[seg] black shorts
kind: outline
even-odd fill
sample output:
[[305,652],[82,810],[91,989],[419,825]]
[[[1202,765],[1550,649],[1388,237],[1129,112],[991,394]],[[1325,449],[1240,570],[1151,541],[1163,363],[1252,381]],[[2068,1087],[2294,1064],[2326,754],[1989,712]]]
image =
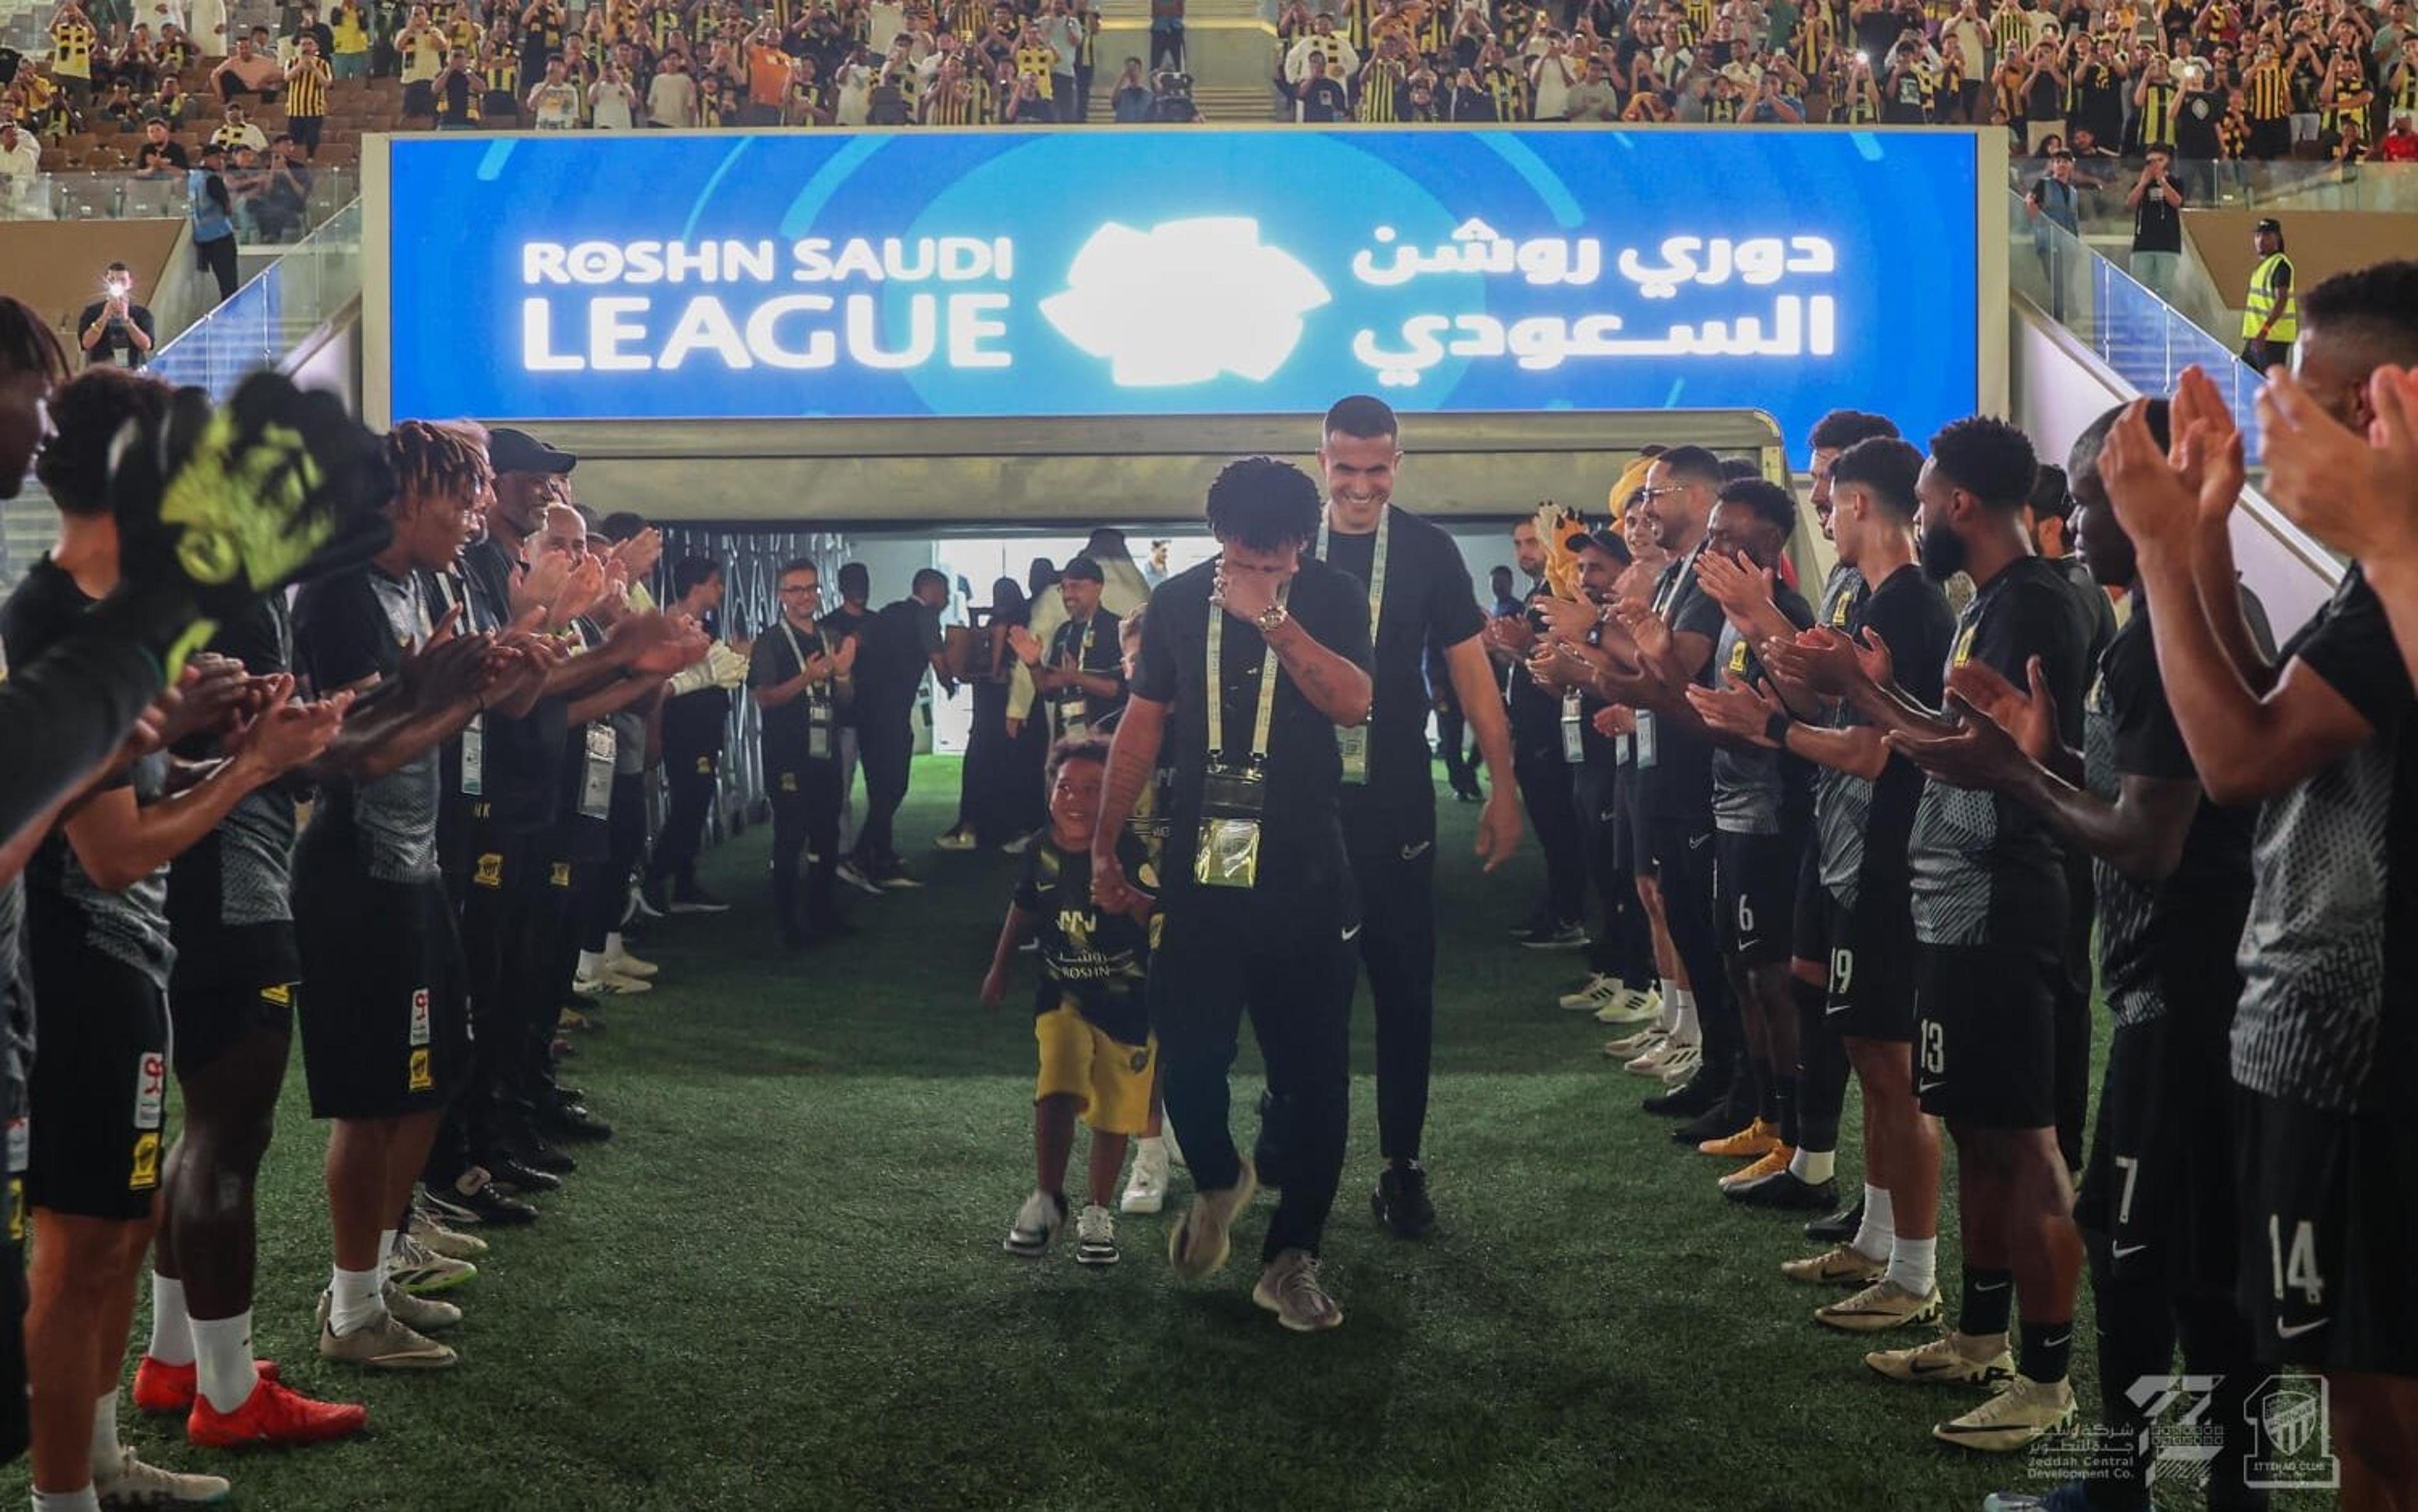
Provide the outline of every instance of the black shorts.
[[1791,954],[1794,960],[1820,963],[1826,971],[1830,958],[1833,903],[1819,879],[1819,840],[1811,840],[1801,847],[1794,893],[1795,904],[1791,936]]
[[435,112],[435,100],[433,80],[406,82],[403,86],[403,113],[406,117],[434,115]]
[[2085,1230],[2106,1241],[2107,1263],[2119,1279],[2163,1282],[2181,1291],[2226,1294],[2237,1274],[2238,1221],[2233,1193],[2232,1095],[2219,1041],[2217,1055],[2189,1045],[2190,1025],[2171,1014],[2114,1028],[2102,1077],[2099,1118],[2075,1204],[2075,1220]]
[[1642,804],[1642,794],[1645,784],[1640,769],[1632,764],[1620,767],[1616,788],[1617,806],[1627,845],[1625,858],[1632,872],[1640,876],[1652,876],[1656,870],[1646,817]]
[[1801,837],[1786,833],[1765,835],[1716,832],[1715,913],[1723,952],[1748,966],[1770,965],[1787,960],[1796,913],[1795,893]]
[[2027,944],[1918,945],[1915,1059],[1916,1088],[1921,1110],[1951,1122],[1981,1128],[2021,1130],[2052,1128],[2055,1124],[2055,994],[2065,971],[2058,940],[2049,939]]
[[30,1146],[24,1194],[32,1206],[82,1216],[128,1221],[146,1219],[156,1199],[166,1138],[165,1112],[171,1031],[165,993],[146,973],[84,943],[75,925],[64,924],[32,958],[38,1050],[29,1079]]
[[1870,909],[1848,909],[1816,882],[1814,889],[1824,901],[1829,933],[1826,1019],[1829,1029],[1838,1036],[1894,1043],[1911,1043],[1916,1033],[1917,953],[1910,912],[1902,895]]
[[245,986],[224,985],[176,986],[168,997],[173,1031],[173,1066],[180,1079],[200,1073],[230,1050],[254,1035],[291,1037],[295,1006],[299,997],[299,983],[289,979]]
[[2330,1112],[2236,1088],[2240,1264],[2238,1300],[2253,1328],[2256,1350],[2262,1363],[2418,1377],[2418,1294],[2409,1287],[2410,1173],[2418,1158],[2418,1125],[2408,1107],[2360,1113]]
[[470,1044],[467,980],[454,918],[442,885],[435,879],[411,884],[375,880],[334,864],[298,870],[294,905],[309,990],[299,1015],[313,1115],[319,1118],[363,1119],[396,1117],[444,1107],[468,1075]]

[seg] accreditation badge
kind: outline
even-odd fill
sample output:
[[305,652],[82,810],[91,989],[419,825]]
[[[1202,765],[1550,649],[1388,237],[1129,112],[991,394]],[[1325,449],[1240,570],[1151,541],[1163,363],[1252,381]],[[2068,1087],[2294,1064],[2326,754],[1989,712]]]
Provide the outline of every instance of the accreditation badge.
[[806,747],[808,759],[831,760],[834,751],[834,710],[832,703],[827,698],[810,698],[809,705]]
[[1366,722],[1358,725],[1338,729],[1338,746],[1341,760],[1343,783],[1362,786],[1367,782],[1370,724]]
[[1248,889],[1256,886],[1263,840],[1262,820],[1265,785],[1258,772],[1213,769],[1204,774],[1202,814],[1194,861],[1195,878],[1200,885]]
[[465,796],[478,797],[483,795],[483,711],[474,715],[461,734],[461,773],[460,790]]
[[1584,719],[1580,691],[1571,688],[1564,693],[1561,705],[1560,725],[1562,754],[1566,762],[1575,766],[1584,760]]
[[1635,727],[1634,735],[1635,765],[1641,769],[1649,769],[1658,766],[1657,721],[1652,710],[1639,709],[1634,713]]
[[609,816],[616,764],[617,740],[613,726],[600,722],[588,725],[585,736],[586,753],[579,807],[581,817],[595,819],[606,819]]

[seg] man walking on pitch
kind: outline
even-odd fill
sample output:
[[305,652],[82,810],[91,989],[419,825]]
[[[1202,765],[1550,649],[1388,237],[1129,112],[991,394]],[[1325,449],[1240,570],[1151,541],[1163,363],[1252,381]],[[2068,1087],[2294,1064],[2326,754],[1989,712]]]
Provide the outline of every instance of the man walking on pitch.
[[1445,530],[1390,503],[1400,458],[1397,416],[1378,398],[1352,395],[1327,411],[1318,455],[1328,492],[1314,555],[1366,584],[1374,660],[1372,710],[1368,725],[1339,731],[1344,834],[1365,916],[1358,947],[1369,972],[1376,1022],[1380,1140],[1385,1167],[1370,1202],[1378,1221],[1400,1238],[1420,1238],[1435,1221],[1420,1160],[1432,1049],[1436,936],[1433,886],[1435,823],[1424,666],[1431,649],[1442,656],[1489,768],[1491,793],[1479,817],[1477,851],[1490,871],[1509,856],[1520,835],[1508,727],[1482,636],[1486,622],[1460,552]]
[[1199,1195],[1171,1235],[1170,1259],[1179,1278],[1201,1279],[1225,1263],[1231,1225],[1257,1189],[1254,1164],[1235,1151],[1228,1125],[1228,1077],[1243,1013],[1247,1009],[1279,1101],[1273,1129],[1288,1161],[1281,1198],[1262,1249],[1265,1267],[1253,1298],[1295,1332],[1337,1327],[1342,1315],[1317,1280],[1317,1249],[1340,1174],[1348,1117],[1348,1016],[1354,970],[1351,951],[1362,924],[1338,810],[1343,766],[1336,731],[1368,719],[1371,692],[1365,590],[1356,581],[1305,554],[1319,531],[1318,487],[1297,469],[1264,457],[1231,463],[1208,490],[1206,518],[1221,556],[1171,579],[1155,594],[1146,620],[1140,667],[1113,741],[1107,796],[1093,840],[1094,895],[1103,908],[1123,909],[1131,894],[1116,848],[1174,721],[1172,820],[1161,864],[1163,922],[1147,989],[1162,1055],[1161,1084],[1171,1121],[1182,1133]]

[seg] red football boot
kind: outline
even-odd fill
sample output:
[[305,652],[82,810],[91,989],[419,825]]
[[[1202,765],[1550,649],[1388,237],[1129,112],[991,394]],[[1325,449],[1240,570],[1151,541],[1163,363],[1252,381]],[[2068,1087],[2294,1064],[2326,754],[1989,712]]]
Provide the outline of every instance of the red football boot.
[[229,1449],[265,1445],[296,1445],[326,1442],[351,1434],[365,1426],[367,1411],[363,1405],[316,1402],[272,1380],[263,1378],[246,1401],[233,1413],[219,1413],[205,1397],[196,1398],[188,1420],[188,1440],[197,1447]]
[[[132,1386],[132,1402],[139,1413],[159,1415],[188,1413],[198,1397],[196,1364],[169,1365],[145,1354],[139,1363]],[[279,1380],[279,1367],[275,1361],[259,1359],[253,1363],[260,1379],[272,1382]]]

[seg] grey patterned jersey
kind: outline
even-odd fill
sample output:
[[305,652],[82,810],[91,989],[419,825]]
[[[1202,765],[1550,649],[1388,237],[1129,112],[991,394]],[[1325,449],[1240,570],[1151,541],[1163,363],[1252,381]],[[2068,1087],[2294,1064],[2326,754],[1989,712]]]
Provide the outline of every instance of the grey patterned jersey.
[[[42,868],[42,880],[73,908],[84,922],[85,940],[90,947],[142,972],[164,992],[175,959],[165,911],[168,869],[161,866],[123,891],[111,892],[91,878],[62,834],[54,838],[55,869]],[[129,773],[136,803],[148,804],[163,794],[170,760],[163,753],[137,759]],[[36,878],[36,868],[28,866],[28,879]]]
[[[418,576],[397,577],[371,566],[311,583],[296,599],[296,641],[315,692],[322,695],[396,674],[406,654],[427,641],[433,626]],[[314,836],[322,825],[352,828],[360,863],[374,879],[411,882],[437,877],[436,838],[441,782],[439,751],[434,745],[384,776],[359,783],[331,783],[312,828]]]
[[[2093,858],[2093,883],[2101,932],[2102,990],[2116,1024],[2137,1024],[2165,1016],[2168,1008],[2154,971],[2125,973],[2116,970],[2126,954],[2125,942],[2141,940],[2149,932],[2156,892],[2134,881],[2104,859]],[[2120,795],[2122,775],[2117,760],[2117,728],[2104,677],[2093,683],[2086,703],[2084,759],[2086,787],[2095,796],[2113,804]]]
[[2242,1002],[2235,1019],[2231,1056],[2234,1079],[2255,1092],[2331,1110],[2364,1109],[2387,995],[2389,831],[2394,818],[2396,771],[2413,695],[2380,603],[2355,566],[2319,616],[2284,649],[2285,661],[2298,659],[2368,719],[2376,733],[2368,741],[2264,806],[2256,832],[2253,902],[2238,956],[2245,983]]
[[[1844,907],[1854,908],[1855,878],[1861,865],[1863,817],[1870,806],[1872,784],[1866,779],[1830,767],[1817,768],[1814,780],[1817,863],[1822,883]],[[1831,569],[1816,609],[1816,623],[1849,634],[1870,588],[1859,570],[1842,561]],[[1842,702],[1833,717],[1833,727],[1844,727],[1854,721],[1853,711]]]
[[[1785,831],[1801,835],[1811,778],[1806,762],[1783,752],[1762,747],[1739,748],[1724,743],[1714,746],[1712,756],[1712,807],[1716,830],[1734,834],[1778,835]],[[1763,680],[1762,665],[1736,626],[1724,618],[1704,681],[1709,686],[1726,687],[1733,676],[1752,683]],[[1791,624],[1801,629],[1812,622],[1813,611],[1799,594],[1783,583],[1775,590],[1775,604]]]

